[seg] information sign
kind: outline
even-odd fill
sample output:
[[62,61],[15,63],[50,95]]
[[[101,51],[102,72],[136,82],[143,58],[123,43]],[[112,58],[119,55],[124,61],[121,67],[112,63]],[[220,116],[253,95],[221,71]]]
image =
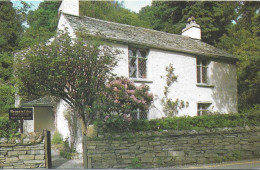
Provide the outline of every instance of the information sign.
[[10,108],[9,111],[9,120],[33,120],[33,108]]

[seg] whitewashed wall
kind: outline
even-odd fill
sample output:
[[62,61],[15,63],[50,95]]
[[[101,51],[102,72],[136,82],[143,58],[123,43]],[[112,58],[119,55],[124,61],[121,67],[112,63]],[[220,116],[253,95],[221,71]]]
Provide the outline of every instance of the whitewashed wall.
[[59,31],[64,31],[64,32],[68,31],[69,35],[73,38],[76,38],[76,35],[73,29],[68,22],[62,13],[61,12],[60,16],[57,29]]

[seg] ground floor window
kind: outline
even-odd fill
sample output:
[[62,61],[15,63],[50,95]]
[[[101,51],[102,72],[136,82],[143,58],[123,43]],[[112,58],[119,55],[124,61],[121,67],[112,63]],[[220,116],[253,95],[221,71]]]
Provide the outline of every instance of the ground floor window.
[[134,121],[135,120],[147,120],[148,118],[148,111],[142,111],[139,109],[132,111],[131,115]]
[[198,103],[197,112],[197,114],[198,116],[207,115],[209,114],[209,108],[211,104],[212,103]]

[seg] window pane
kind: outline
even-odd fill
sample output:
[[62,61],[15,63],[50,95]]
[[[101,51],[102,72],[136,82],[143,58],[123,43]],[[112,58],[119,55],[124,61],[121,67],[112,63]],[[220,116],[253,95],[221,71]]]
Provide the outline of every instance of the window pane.
[[147,78],[147,69],[146,65],[147,51],[146,49],[143,49],[129,48],[128,52],[129,62],[129,77],[134,78]]
[[130,115],[132,116],[133,120],[147,120],[148,116],[147,112],[135,110],[133,110]]
[[202,64],[203,66],[207,66],[208,65],[207,61],[203,60],[202,59]]
[[197,115],[199,116],[204,115],[208,115],[209,113],[209,108],[211,104],[209,103],[199,103],[198,106]]
[[135,49],[131,49],[131,47],[128,51],[128,57],[135,57],[136,55],[136,50]]
[[201,83],[201,66],[197,66],[197,83]]
[[138,77],[135,75],[137,75],[137,71],[136,58],[129,58],[129,76],[133,78],[134,78]]
[[140,120],[147,120],[147,112],[140,112]]
[[142,56],[139,49],[138,51],[137,49],[136,53],[136,57],[141,58],[142,58]]
[[202,67],[202,82],[206,84],[208,82],[207,79],[207,67]]
[[208,115],[208,111],[207,110],[203,110],[202,113],[202,115]]
[[146,58],[147,53],[146,50],[140,50],[141,56],[144,58]]
[[147,75],[146,72],[146,60],[144,59],[138,59],[138,70],[139,68],[138,73],[138,78],[147,78],[146,75]]

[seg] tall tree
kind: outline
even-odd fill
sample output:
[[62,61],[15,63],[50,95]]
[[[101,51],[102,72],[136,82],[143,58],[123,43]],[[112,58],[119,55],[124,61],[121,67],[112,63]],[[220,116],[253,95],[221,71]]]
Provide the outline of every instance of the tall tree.
[[20,48],[26,48],[37,43],[43,42],[49,39],[55,35],[57,27],[58,21],[58,9],[60,5],[60,1],[45,1],[40,3],[39,7],[34,11],[29,11],[27,18],[27,22],[29,26],[25,31],[24,35],[19,44]]
[[12,52],[18,49],[18,44],[20,39],[23,32],[22,22],[24,21],[25,13],[28,8],[29,7],[27,3],[23,2],[23,6],[21,8],[17,9],[14,8],[12,2],[8,1],[0,1],[0,115],[7,112],[9,107],[11,107],[14,103],[14,89],[12,80],[12,76],[13,68],[12,69],[13,61],[13,57]]
[[150,23],[153,29],[167,32],[177,34],[181,34],[182,29],[186,27],[185,26],[189,17],[194,16],[197,23],[201,26],[202,34],[202,41],[206,42],[210,44],[215,44],[223,34],[227,32],[227,27],[225,26],[232,24],[232,20],[234,20],[237,16],[235,9],[238,3],[236,2],[227,2],[201,1],[197,2],[193,1],[153,1],[151,6],[144,7],[139,13],[140,20],[144,20]]
[[80,15],[85,16],[87,16],[99,19],[130,25],[144,27],[150,27],[149,23],[145,21],[139,19],[137,14],[129,10],[124,8],[123,3],[120,3],[116,1],[80,1]]
[[[118,54],[117,51],[113,51],[107,45],[100,43],[94,39],[91,40],[91,37],[80,37],[72,40],[67,34],[57,35],[57,37],[48,45],[44,43],[34,46],[17,56],[17,60],[16,64],[18,78],[22,84],[22,90],[19,92],[27,92],[27,94],[33,94],[41,96],[44,94],[49,94],[64,100],[75,112],[81,123],[83,139],[86,139],[88,125],[96,118],[100,104],[100,100],[103,100],[104,89],[106,89],[105,83],[107,82],[108,78],[112,76],[112,71],[117,62],[115,55]],[[86,154],[86,150],[84,147],[83,152],[84,157]],[[85,140],[83,140],[83,148],[85,145]],[[86,44],[86,38],[88,41]],[[84,161],[86,163],[85,158]]]
[[3,52],[11,51],[17,46],[18,42],[19,39],[22,32],[22,29],[21,20],[19,20],[19,15],[15,12],[17,11],[13,8],[13,4],[9,1],[0,1],[0,53]]
[[222,36],[221,39],[217,46],[228,51],[239,58],[237,74],[238,76],[238,96],[239,110],[245,109],[253,106],[256,104],[260,104],[260,68],[260,16],[259,12],[260,8],[260,2],[240,2],[240,3],[237,9],[239,16],[235,23],[228,28],[228,33]]

